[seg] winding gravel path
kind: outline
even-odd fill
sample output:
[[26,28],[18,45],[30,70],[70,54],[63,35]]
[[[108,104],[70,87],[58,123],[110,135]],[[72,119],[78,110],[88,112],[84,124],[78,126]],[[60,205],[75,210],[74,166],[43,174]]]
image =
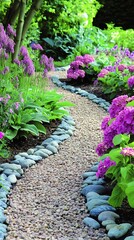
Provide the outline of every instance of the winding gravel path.
[[[17,184],[12,191],[12,195],[10,197],[10,206],[6,211],[9,224],[8,228],[9,232],[5,240],[23,240],[21,239],[30,240],[88,240],[103,239],[107,240],[109,239],[105,234],[103,229],[93,230],[84,226],[82,222],[83,218],[88,215],[84,202],[84,198],[80,194],[82,179],[81,174],[88,169],[93,163],[97,161],[97,156],[95,153],[95,148],[101,137],[100,124],[106,113],[102,108],[100,108],[94,103],[80,96],[58,88],[58,93],[64,93],[64,99],[71,101],[77,105],[71,108],[70,112],[76,123],[76,129],[73,136],[68,140],[65,141],[60,145],[58,154],[50,156],[37,164],[26,170],[24,177],[17,181]],[[56,88],[50,81],[49,89]]]

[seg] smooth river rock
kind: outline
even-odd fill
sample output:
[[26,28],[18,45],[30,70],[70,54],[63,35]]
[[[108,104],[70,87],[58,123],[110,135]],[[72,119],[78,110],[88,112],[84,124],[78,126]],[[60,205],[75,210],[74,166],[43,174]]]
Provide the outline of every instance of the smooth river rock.
[[96,229],[100,228],[100,226],[99,222],[98,222],[94,219],[90,217],[85,217],[83,221],[84,224],[92,228]]
[[128,223],[124,223],[117,225],[109,230],[108,233],[108,237],[111,238],[116,238],[117,239],[123,236],[131,229],[132,225]]

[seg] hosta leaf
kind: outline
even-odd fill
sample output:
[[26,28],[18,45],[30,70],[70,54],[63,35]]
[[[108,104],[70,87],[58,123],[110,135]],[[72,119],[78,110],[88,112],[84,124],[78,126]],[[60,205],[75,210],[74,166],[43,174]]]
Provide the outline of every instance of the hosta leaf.
[[33,135],[34,135],[38,136],[39,134],[39,132],[37,128],[34,124],[23,124],[21,128],[21,131],[25,131],[31,133]]
[[9,139],[10,140],[11,140],[17,136],[18,130],[19,129],[7,129],[5,135],[5,137]]
[[76,105],[68,101],[62,101],[64,102],[59,102],[55,105],[59,108],[60,107],[70,106],[74,106]]
[[39,132],[46,134],[46,129],[41,123],[37,122],[33,122],[33,123],[37,128]]

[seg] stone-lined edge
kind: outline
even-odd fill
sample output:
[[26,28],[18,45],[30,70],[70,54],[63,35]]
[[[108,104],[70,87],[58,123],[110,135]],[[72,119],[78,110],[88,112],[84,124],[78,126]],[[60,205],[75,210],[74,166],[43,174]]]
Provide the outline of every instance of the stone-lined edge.
[[8,223],[7,218],[4,212],[10,204],[8,200],[8,195],[11,194],[11,190],[15,185],[18,179],[20,179],[24,173],[26,168],[28,168],[46,158],[50,155],[58,153],[58,148],[60,143],[68,139],[73,135],[73,131],[75,130],[75,123],[73,119],[70,115],[68,110],[68,115],[63,117],[61,123],[57,128],[50,136],[50,137],[43,141],[41,145],[37,145],[35,148],[31,148],[26,152],[22,152],[14,156],[14,159],[10,162],[12,163],[4,163],[0,164],[0,186],[2,186],[0,189],[0,240],[4,240],[8,234],[8,229],[7,227]]
[[[114,208],[108,203],[109,195],[105,195],[106,191],[105,187],[103,185],[105,184],[105,180],[103,178],[99,179],[96,176],[97,168],[99,163],[95,163],[94,166],[91,167],[88,172],[83,173],[83,183],[81,193],[86,199],[86,205],[88,209],[89,213],[89,217],[84,218],[83,223],[88,226],[92,228],[96,229],[100,228],[101,224],[106,229],[108,237],[112,239],[112,238],[117,239],[122,238],[122,236],[126,237],[125,236],[132,227],[132,225],[128,223],[117,224],[115,220],[120,218],[120,217],[116,212],[116,208]],[[88,91],[83,90],[80,88],[76,88],[70,85],[66,84],[66,82],[61,82],[58,77],[59,76],[54,76],[50,78],[57,86],[69,91],[80,95],[83,97],[85,97],[98,105],[107,111],[108,111],[110,104],[105,100],[101,98],[99,98],[95,95],[87,92]],[[134,230],[129,237],[128,235],[124,240],[134,240]],[[57,71],[67,70],[66,69],[66,68],[58,68]]]

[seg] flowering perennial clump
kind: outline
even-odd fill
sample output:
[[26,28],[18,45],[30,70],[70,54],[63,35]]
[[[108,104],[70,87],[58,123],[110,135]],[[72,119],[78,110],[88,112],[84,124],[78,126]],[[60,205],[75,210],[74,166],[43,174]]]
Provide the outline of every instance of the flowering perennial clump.
[[67,78],[73,79],[84,78],[85,76],[85,71],[84,69],[89,67],[89,64],[95,61],[94,57],[88,54],[86,54],[82,56],[76,56],[75,61],[74,61],[70,64],[70,68],[67,71]]
[[103,120],[101,126],[101,128],[103,132],[103,141],[97,145],[96,152],[99,156],[101,156],[114,146],[113,142],[113,138],[118,134],[124,134],[124,133],[132,135],[134,134],[134,107],[129,106],[126,106],[129,101],[130,103],[133,99],[134,101],[134,96],[130,97],[128,97],[127,95],[123,95],[113,99],[113,100],[111,105],[109,109],[109,116],[106,116]]
[[134,76],[131,76],[128,80],[128,84],[129,88],[133,88],[134,86]]

